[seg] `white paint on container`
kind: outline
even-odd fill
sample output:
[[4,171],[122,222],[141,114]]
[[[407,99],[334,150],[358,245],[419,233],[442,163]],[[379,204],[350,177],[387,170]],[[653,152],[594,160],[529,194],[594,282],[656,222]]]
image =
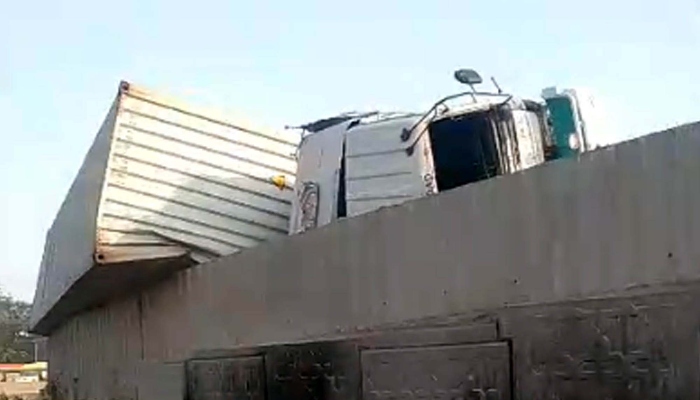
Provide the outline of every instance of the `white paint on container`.
[[35,300],[33,320],[41,319],[75,282],[93,268],[101,266],[188,256],[199,261],[233,253],[287,234],[296,166],[294,154],[298,144],[298,135],[293,132],[274,132],[242,124],[239,119],[198,109],[123,82],[109,112],[98,133],[48,233]]

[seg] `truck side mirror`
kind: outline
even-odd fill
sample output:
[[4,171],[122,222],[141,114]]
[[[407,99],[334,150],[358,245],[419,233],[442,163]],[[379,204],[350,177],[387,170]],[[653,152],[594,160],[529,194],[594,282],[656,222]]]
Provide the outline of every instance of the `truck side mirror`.
[[457,81],[464,84],[471,86],[482,83],[483,81],[481,77],[475,70],[469,69],[460,69],[454,72],[454,76]]

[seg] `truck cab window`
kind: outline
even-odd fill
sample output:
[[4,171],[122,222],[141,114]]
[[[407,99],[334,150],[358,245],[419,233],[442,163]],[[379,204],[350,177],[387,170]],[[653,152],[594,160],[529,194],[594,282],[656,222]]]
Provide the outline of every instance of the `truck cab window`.
[[440,120],[430,123],[429,132],[433,155],[435,172],[439,191],[449,190],[498,175],[500,168],[496,143],[489,112],[483,111]]

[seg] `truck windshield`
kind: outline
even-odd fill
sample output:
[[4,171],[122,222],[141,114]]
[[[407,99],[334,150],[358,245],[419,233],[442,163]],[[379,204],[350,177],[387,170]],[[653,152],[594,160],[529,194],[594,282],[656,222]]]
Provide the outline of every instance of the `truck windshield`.
[[436,121],[430,124],[429,129],[436,179],[439,191],[444,191],[499,175],[500,168],[496,143],[489,111],[481,111]]

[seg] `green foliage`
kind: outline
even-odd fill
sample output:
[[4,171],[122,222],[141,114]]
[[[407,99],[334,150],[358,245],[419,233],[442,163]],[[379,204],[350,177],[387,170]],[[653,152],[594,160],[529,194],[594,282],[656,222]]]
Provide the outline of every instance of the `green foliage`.
[[30,304],[15,299],[0,290],[0,363],[17,363],[32,362],[31,356],[25,347],[19,343],[20,336],[26,331],[29,318]]

